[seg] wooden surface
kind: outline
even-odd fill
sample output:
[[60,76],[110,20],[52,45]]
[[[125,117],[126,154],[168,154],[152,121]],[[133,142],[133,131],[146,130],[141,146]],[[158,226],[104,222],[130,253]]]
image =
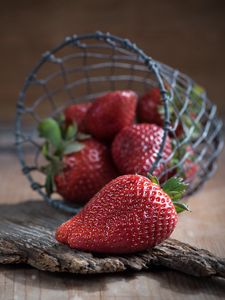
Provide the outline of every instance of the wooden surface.
[[79,274],[91,274],[110,273],[130,271],[143,271],[160,269],[165,268],[178,271],[190,275],[203,278],[208,277],[220,277],[225,279],[225,258],[218,257],[206,250],[198,248],[171,238],[167,240],[155,247],[143,252],[127,255],[113,255],[89,253],[72,249],[56,241],[55,236],[55,229],[71,217],[66,213],[55,209],[49,206],[41,200],[37,201],[28,200],[17,204],[0,204],[0,264],[18,264],[24,263],[43,271]]
[[[179,299],[220,299],[225,297],[225,281],[221,279],[197,279],[174,271],[164,270],[148,272],[87,276],[82,275],[54,274],[33,269],[24,265],[14,266],[8,266],[0,265],[0,300],[16,299],[14,300],[30,299],[94,299]],[[195,246],[209,250],[221,257],[225,257],[225,234],[224,230],[225,226],[225,188],[224,181],[225,171],[223,167],[225,160],[225,151],[221,157],[219,163],[220,167],[214,178],[209,181],[200,192],[189,199],[189,204],[192,209],[192,213],[186,213],[180,216],[178,225],[172,237]],[[0,203],[20,203],[26,200],[39,199],[38,195],[29,188],[29,184],[21,173],[15,154],[11,149],[7,142],[7,138],[1,138],[5,145],[1,145],[0,166],[0,180],[1,184],[0,193]]]

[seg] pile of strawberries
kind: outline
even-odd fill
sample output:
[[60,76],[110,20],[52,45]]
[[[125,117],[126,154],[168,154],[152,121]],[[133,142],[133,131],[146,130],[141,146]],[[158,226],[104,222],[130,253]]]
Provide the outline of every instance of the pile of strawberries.
[[[48,194],[56,192],[62,196],[65,201],[87,205],[74,217],[58,228],[56,237],[59,241],[67,244],[71,247],[87,251],[111,253],[129,253],[144,250],[161,242],[171,234],[177,222],[177,213],[188,208],[179,201],[185,190],[186,186],[181,179],[171,178],[160,188],[157,178],[166,167],[161,163],[157,165],[152,176],[149,172],[154,164],[161,145],[164,133],[163,127],[163,119],[159,109],[162,104],[159,88],[153,88],[139,99],[134,91],[128,90],[111,92],[97,98],[93,102],[74,104],[66,108],[63,115],[56,119],[48,118],[42,121],[38,128],[40,136],[46,139],[42,147],[42,153],[49,163],[40,169],[46,176],[45,188]],[[172,154],[172,137],[168,136],[161,156],[165,160]],[[185,178],[188,179],[195,174],[195,163],[185,161],[189,166],[193,163],[192,172]],[[170,173],[168,177],[172,177],[174,172]]]

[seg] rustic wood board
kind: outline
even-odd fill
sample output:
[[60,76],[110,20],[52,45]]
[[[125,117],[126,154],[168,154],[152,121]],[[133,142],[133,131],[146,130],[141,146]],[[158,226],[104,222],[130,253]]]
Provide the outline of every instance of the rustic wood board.
[[225,277],[225,259],[219,258],[213,255],[209,251],[199,249],[173,239],[169,239],[162,244],[152,249],[145,252],[132,255],[117,256],[99,255],[73,250],[68,247],[57,242],[54,237],[54,233],[57,226],[69,218],[69,215],[48,206],[42,201],[28,201],[17,204],[4,204],[0,205],[0,264],[26,263],[38,269],[54,272],[65,272],[86,274],[87,273],[98,273],[119,272],[127,270],[133,270],[138,271],[150,269],[157,267],[165,267],[183,272],[195,276],[216,276]]

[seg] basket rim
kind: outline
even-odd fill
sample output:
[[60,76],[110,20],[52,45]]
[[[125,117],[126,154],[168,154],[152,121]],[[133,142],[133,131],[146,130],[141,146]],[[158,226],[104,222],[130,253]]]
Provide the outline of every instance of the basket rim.
[[169,96],[165,88],[163,80],[159,69],[160,63],[156,61],[149,56],[134,43],[128,39],[113,35],[108,32],[104,33],[99,31],[94,32],[96,33],[90,33],[78,35],[69,36],[65,37],[64,41],[59,44],[55,47],[44,53],[28,74],[20,91],[19,96],[17,100],[16,117],[15,128],[15,136],[17,152],[18,156],[23,172],[28,179],[31,185],[32,189],[37,191],[44,199],[48,203],[54,207],[61,208],[68,212],[77,212],[77,208],[73,208],[64,204],[63,201],[60,201],[52,199],[47,196],[33,179],[29,172],[24,172],[26,165],[23,153],[23,148],[19,142],[19,138],[21,127],[21,116],[20,111],[22,106],[23,107],[26,91],[35,75],[44,63],[48,61],[49,57],[65,47],[72,45],[79,47],[79,42],[87,39],[92,40],[94,39],[106,42],[112,41],[118,43],[122,48],[134,53],[137,54],[140,59],[150,72],[152,72],[155,77],[159,87],[162,101],[164,109],[164,121],[162,141],[156,158],[149,172],[152,173],[158,164],[162,157],[162,153],[165,146],[167,137],[169,132],[170,120],[168,105]]

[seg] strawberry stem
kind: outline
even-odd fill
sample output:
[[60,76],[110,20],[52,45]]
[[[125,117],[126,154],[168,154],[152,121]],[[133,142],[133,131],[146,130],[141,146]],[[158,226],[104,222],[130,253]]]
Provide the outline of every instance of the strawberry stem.
[[[170,197],[175,207],[177,213],[183,212],[184,210],[189,211],[191,211],[190,210],[186,204],[179,202],[184,194],[186,190],[187,186],[187,184],[183,182],[183,179],[181,178],[176,177],[172,177],[165,182],[162,187],[163,191]],[[156,176],[152,176],[149,172],[147,176],[151,181],[151,182],[155,184],[160,185],[158,180]]]
[[152,175],[149,173],[147,174],[147,178],[151,180],[151,182],[160,186],[160,185],[159,181],[157,177]]
[[[45,139],[44,143],[41,151],[43,155],[49,162],[47,165],[41,168],[42,172],[46,174],[45,183],[45,187],[47,195],[50,196],[55,190],[55,186],[54,177],[63,170],[64,166],[62,160],[64,155],[67,155],[76,152],[80,151],[85,145],[75,140],[78,138],[78,129],[75,123],[66,127],[64,123],[64,119],[60,116],[58,119],[48,118],[44,119],[39,123],[38,128],[39,136]],[[85,139],[85,137],[82,138]]]
[[185,210],[190,212],[191,211],[187,205],[183,203],[173,201],[173,203],[175,207],[177,213],[181,213],[181,212],[185,211]]
[[169,179],[163,184],[162,188],[166,194],[170,197],[175,207],[177,213],[183,212],[185,210],[190,211],[187,205],[183,203],[179,202],[184,194],[187,188],[187,184],[185,183],[184,182],[182,178],[174,177],[173,177]]

